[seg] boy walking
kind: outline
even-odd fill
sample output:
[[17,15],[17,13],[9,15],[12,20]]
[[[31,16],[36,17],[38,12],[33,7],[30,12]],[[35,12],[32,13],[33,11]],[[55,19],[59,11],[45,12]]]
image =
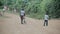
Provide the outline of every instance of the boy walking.
[[21,22],[22,25],[24,21],[25,24],[25,17],[24,19],[25,15],[25,12],[23,8],[20,12]]
[[46,12],[44,19],[44,26],[48,26],[48,21],[49,17],[47,13]]

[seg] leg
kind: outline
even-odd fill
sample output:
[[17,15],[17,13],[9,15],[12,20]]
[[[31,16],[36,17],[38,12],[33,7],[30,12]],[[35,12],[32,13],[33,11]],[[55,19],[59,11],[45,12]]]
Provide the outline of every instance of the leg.
[[2,16],[2,13],[0,11],[0,16]]
[[44,22],[44,27],[45,25],[45,20]]
[[46,22],[46,26],[48,26],[48,19]]
[[3,16],[5,13],[5,11],[3,11]]
[[25,21],[25,17],[22,19],[24,19],[24,23],[27,23]]
[[21,15],[21,24],[23,24],[23,17]]

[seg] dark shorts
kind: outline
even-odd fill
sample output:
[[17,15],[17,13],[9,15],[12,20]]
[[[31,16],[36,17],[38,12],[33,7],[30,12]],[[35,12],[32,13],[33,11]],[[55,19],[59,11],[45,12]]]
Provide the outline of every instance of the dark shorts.
[[21,18],[22,20],[24,16],[20,16]]
[[48,20],[45,20],[45,22],[48,22]]

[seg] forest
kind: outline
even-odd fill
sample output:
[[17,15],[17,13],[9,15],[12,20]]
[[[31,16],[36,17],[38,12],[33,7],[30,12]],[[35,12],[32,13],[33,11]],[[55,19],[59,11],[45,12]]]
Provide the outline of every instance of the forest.
[[60,0],[0,0],[0,9],[3,9],[4,4],[6,6],[8,6],[9,10],[12,11],[14,9],[18,10],[17,11],[18,14],[21,9],[22,8],[24,8],[26,12],[26,14],[27,16],[32,18],[43,19],[44,16],[46,12],[47,12],[50,18],[60,18]]

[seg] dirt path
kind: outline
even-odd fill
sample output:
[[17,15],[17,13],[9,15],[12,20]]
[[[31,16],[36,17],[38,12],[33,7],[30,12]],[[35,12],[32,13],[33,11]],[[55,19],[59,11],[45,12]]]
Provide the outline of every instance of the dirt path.
[[45,27],[43,25],[43,20],[37,20],[30,18],[26,17],[26,23],[28,24],[20,24],[20,20],[19,16],[12,14],[8,14],[7,12],[6,17],[8,17],[4,19],[0,19],[0,34],[60,34],[60,20],[49,20],[49,26]]

